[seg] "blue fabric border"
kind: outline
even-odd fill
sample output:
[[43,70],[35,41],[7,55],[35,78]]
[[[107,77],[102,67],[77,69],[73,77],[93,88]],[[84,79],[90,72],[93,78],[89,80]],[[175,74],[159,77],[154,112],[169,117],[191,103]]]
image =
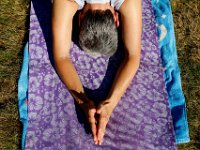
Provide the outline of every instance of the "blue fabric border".
[[26,133],[27,129],[28,121],[28,108],[27,104],[28,96],[28,66],[29,62],[28,45],[28,41],[24,49],[24,53],[22,66],[20,76],[18,82],[18,103],[19,113],[20,121],[21,121],[23,126],[22,135],[22,141],[21,146],[22,150],[24,150],[25,142]]
[[156,25],[158,30],[159,44],[160,49],[161,53],[162,62],[163,66],[165,69],[164,75],[168,96],[169,105],[171,112],[173,120],[173,124],[176,138],[176,143],[178,144],[182,143],[186,143],[190,141],[188,124],[186,112],[186,107],[185,98],[182,89],[180,73],[180,69],[178,63],[177,54],[176,43],[175,39],[174,26],[170,1],[168,0],[152,0],[152,5],[154,9],[154,13],[156,21]]

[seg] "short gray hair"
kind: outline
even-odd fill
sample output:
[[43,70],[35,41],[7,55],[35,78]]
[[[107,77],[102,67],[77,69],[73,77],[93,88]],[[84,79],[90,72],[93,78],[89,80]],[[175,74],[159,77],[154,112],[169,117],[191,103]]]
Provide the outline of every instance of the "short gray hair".
[[116,52],[118,44],[118,34],[117,29],[112,12],[109,10],[88,10],[85,14],[81,24],[79,36],[79,44],[82,49],[91,55],[100,55],[111,56]]

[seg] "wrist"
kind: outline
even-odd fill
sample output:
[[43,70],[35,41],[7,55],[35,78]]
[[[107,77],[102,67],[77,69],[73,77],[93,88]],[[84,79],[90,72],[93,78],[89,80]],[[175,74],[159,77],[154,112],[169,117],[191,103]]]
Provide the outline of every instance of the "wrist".
[[76,102],[80,105],[81,105],[88,102],[87,97],[84,92],[80,91],[82,92],[79,92],[75,90],[70,90],[70,92],[74,98]]
[[119,101],[121,96],[120,97],[119,93],[113,93],[108,96],[109,101],[114,102],[118,102]]
[[107,98],[107,101],[110,102],[113,108],[114,109],[117,105],[120,99],[114,96],[111,98],[111,96],[108,100]]

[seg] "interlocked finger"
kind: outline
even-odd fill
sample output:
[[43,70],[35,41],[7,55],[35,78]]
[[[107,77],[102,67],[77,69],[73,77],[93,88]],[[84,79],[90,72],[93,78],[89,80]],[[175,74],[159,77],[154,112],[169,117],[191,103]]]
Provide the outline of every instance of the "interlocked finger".
[[90,126],[94,139],[95,143],[97,140],[97,134],[96,136],[97,131],[96,124],[96,120],[94,114],[95,116],[95,111],[90,111],[90,113],[88,115],[88,122]]
[[106,128],[106,126],[108,122],[108,120],[107,116],[100,115],[98,127],[98,131],[97,136],[98,139],[100,144],[102,143],[104,134],[105,134]]

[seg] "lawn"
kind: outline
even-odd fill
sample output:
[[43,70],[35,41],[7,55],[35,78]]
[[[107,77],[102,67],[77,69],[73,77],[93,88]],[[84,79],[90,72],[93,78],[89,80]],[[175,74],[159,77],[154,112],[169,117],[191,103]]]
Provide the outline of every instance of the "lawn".
[[[17,105],[17,82],[21,66],[23,53],[23,48],[28,38],[29,10],[30,0],[0,0],[0,11],[1,9],[0,18],[0,149],[11,150],[20,149],[21,125],[19,121]],[[181,70],[182,84],[184,93],[186,98],[187,108],[187,113],[189,124],[191,143],[179,145],[180,150],[200,150],[200,14],[200,0],[171,0],[174,20],[178,53],[179,65]]]

